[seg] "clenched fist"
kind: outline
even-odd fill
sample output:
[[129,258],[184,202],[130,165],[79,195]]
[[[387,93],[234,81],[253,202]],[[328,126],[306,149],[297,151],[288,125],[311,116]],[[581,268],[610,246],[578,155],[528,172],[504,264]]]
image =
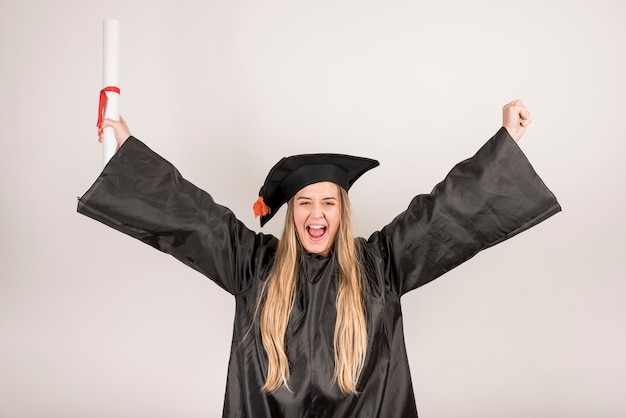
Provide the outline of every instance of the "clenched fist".
[[530,113],[520,99],[510,102],[503,106],[503,127],[507,130],[509,134],[515,141],[519,141],[523,135],[527,127],[531,122]]

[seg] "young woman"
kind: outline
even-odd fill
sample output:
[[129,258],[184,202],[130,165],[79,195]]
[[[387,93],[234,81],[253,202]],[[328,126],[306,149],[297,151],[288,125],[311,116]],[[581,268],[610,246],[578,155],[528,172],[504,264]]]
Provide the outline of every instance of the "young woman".
[[530,115],[520,100],[503,107],[503,126],[473,157],[458,164],[430,194],[416,196],[405,211],[367,239],[354,238],[347,190],[362,175],[379,164],[376,160],[336,154],[310,154],[284,158],[269,172],[254,208],[263,226],[285,202],[288,206],[282,238],[251,231],[226,208],[215,203],[210,195],[186,181],[172,165],[131,135],[125,122],[103,121],[101,128],[114,127],[120,148],[89,191],[79,200],[78,211],[170,254],[210,278],[236,298],[236,315],[223,416],[230,417],[417,417],[417,413],[404,341],[400,298],[404,294],[436,278],[485,249],[539,223],[561,210],[557,201],[538,176],[516,144],[530,122]]

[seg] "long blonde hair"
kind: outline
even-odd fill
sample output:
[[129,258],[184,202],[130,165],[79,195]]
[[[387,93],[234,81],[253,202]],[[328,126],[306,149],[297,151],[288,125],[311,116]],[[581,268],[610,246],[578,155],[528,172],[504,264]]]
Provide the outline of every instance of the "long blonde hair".
[[[367,347],[367,320],[362,288],[362,268],[358,250],[353,231],[349,199],[346,191],[339,186],[341,201],[341,219],[334,245],[334,252],[338,265],[338,288],[336,302],[337,314],[334,335],[334,347],[335,367],[334,380],[344,394],[358,394],[357,383],[364,364]],[[295,228],[292,199],[288,203],[284,231],[278,246],[275,263],[258,301],[264,300],[260,316],[260,331],[268,362],[268,370],[265,384],[262,389],[270,393],[284,387],[289,388],[288,383],[290,374],[285,342],[287,326],[296,295],[300,258],[300,247]]]

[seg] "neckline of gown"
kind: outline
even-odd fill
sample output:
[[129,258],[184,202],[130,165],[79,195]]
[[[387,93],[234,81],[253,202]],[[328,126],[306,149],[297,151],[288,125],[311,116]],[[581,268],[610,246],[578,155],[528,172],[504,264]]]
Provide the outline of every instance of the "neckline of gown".
[[332,252],[328,255],[324,256],[319,254],[302,251],[302,271],[307,282],[314,284],[318,282],[322,277],[324,271],[333,258]]

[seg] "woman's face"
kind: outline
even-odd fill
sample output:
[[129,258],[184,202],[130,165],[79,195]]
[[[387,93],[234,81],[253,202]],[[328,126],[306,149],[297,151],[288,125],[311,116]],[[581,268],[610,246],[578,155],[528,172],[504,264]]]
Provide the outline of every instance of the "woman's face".
[[302,188],[294,197],[293,208],[295,226],[300,241],[307,252],[323,255],[328,255],[333,245],[339,226],[341,215],[341,206],[339,186],[331,182],[318,182]]

